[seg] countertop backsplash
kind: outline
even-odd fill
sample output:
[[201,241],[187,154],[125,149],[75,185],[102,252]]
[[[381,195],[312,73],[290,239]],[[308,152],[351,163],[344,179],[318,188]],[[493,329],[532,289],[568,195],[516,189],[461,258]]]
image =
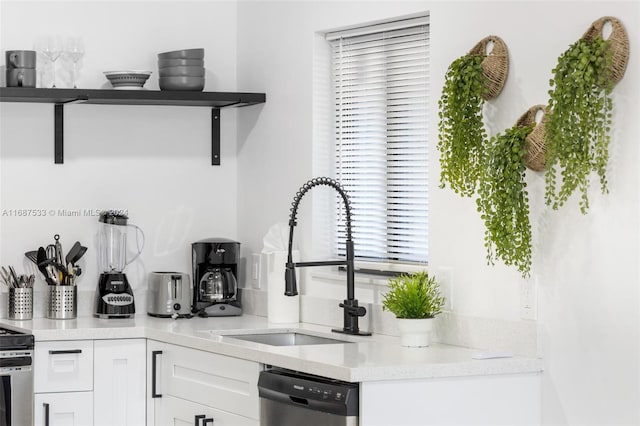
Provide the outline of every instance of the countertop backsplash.
[[[508,350],[516,354],[526,356],[537,356],[537,323],[533,321],[513,321],[475,317],[449,312],[444,312],[436,318],[435,334],[433,338],[435,342],[459,346],[480,348],[488,350]],[[342,327],[342,311],[338,307],[338,300],[301,295],[301,322],[334,327]],[[394,316],[388,312],[383,312],[381,304],[361,303],[367,310],[367,315],[360,320],[361,329],[384,335],[399,336]],[[267,317],[267,292],[253,289],[239,289],[244,314]],[[89,317],[93,316],[95,290],[78,290],[77,317]],[[40,287],[34,288],[34,318],[44,318],[47,314],[47,289]],[[146,290],[135,292],[136,316],[147,316]],[[1,292],[0,297],[0,318],[7,318],[7,292]]]
[[[462,315],[452,312],[444,312],[436,318],[435,334],[433,340],[440,343],[466,347],[474,347],[489,350],[507,350],[519,355],[528,356],[538,356],[537,339],[537,321],[518,321],[484,318]],[[341,301],[304,295],[300,295],[300,322],[336,327],[342,327],[342,311],[337,304]],[[395,319],[391,313],[382,311],[382,304],[360,303],[368,309],[365,317],[360,318],[360,329],[380,334],[395,336],[399,335]],[[250,315],[267,316],[267,292],[258,290],[246,289],[240,289],[242,294],[243,312]]]

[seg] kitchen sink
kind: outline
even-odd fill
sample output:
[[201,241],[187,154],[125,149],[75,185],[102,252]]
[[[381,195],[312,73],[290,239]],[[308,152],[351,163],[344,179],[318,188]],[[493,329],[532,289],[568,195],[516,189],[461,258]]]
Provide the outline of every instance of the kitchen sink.
[[351,343],[351,342],[335,339],[322,337],[295,332],[282,332],[278,333],[251,334],[231,335],[227,335],[227,337],[275,346],[290,346],[309,345],[334,344]]
[[223,340],[229,338],[247,341],[274,346],[290,346],[313,345],[339,344],[354,343],[350,341],[337,339],[326,337],[296,330],[284,330],[280,329],[270,330],[257,330],[244,333],[226,334],[213,331],[208,332],[213,335],[219,335]]

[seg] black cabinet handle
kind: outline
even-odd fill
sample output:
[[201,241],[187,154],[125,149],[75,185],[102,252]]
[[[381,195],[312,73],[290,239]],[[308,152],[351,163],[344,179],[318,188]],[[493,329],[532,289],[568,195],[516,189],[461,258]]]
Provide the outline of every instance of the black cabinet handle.
[[212,418],[205,418],[203,422],[203,426],[205,426],[209,423],[213,424],[214,423],[214,419]]
[[157,376],[157,356],[162,354],[164,352],[160,351],[152,351],[152,393],[151,397],[154,398],[161,398],[163,394],[158,394],[157,391],[156,374]]
[[49,403],[43,403],[44,409],[45,410],[44,417],[44,424],[45,426],[49,426]]
[[82,353],[82,350],[80,349],[73,349],[71,350],[49,350],[49,354],[51,355],[68,354],[78,354]]
[[194,426],[199,426],[200,424],[200,420],[205,418],[207,416],[205,415],[195,415],[194,418]]

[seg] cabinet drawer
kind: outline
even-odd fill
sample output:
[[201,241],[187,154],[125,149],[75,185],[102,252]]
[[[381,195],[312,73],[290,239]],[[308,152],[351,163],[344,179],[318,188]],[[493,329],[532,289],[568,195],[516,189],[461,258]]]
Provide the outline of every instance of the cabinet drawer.
[[259,363],[188,348],[172,345],[162,345],[162,353],[158,355],[156,371],[157,379],[157,394],[172,396],[237,414],[254,419],[259,419],[259,403],[257,383],[261,367]]
[[[252,419],[196,403],[169,396],[166,396],[158,407],[155,418],[156,420],[156,425],[197,425],[202,426],[204,423],[204,419],[213,419],[213,423],[207,422],[216,426],[259,426],[259,420]],[[204,416],[204,418],[197,421],[196,416]]]
[[[71,393],[58,393],[36,394],[34,397],[34,426],[93,426],[93,392],[73,392]],[[48,424],[46,420],[48,410]]]
[[35,346],[34,393],[51,392],[84,391],[93,391],[93,341],[53,341],[51,342],[37,342]]

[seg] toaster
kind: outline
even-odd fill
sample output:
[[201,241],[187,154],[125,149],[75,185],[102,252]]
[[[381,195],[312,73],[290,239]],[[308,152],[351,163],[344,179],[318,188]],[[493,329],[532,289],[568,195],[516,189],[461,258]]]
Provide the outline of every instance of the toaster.
[[150,272],[148,279],[147,308],[148,315],[156,317],[167,318],[187,318],[192,317],[191,309],[192,293],[192,287],[189,275],[185,273],[175,272]]

